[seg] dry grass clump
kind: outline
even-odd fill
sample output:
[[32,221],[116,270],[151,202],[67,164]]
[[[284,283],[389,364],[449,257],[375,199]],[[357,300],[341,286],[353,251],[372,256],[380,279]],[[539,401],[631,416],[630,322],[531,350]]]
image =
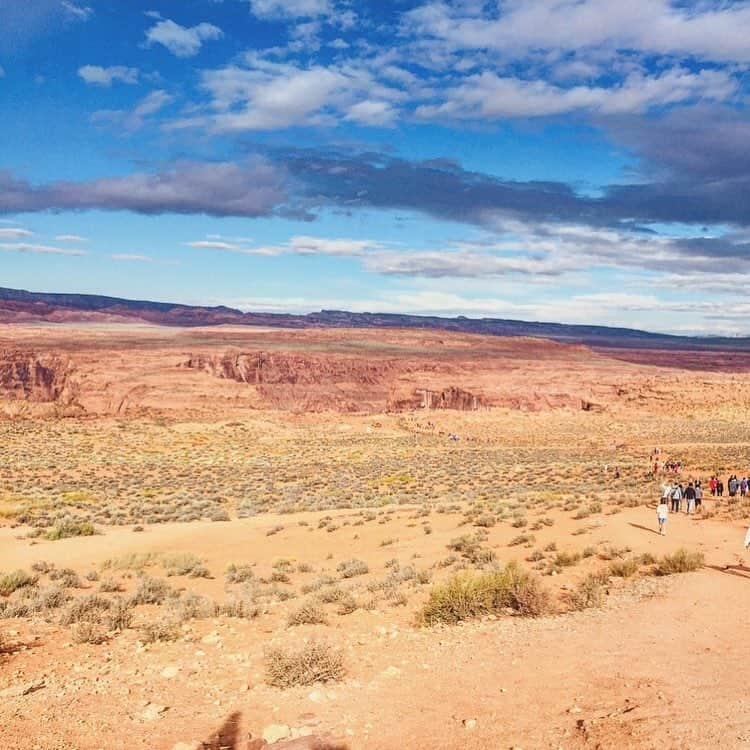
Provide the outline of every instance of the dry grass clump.
[[318,682],[327,683],[343,679],[345,672],[342,654],[328,644],[320,642],[308,642],[299,649],[289,650],[277,647],[267,649],[265,654],[266,682],[270,686],[285,689],[298,686],[307,686]]
[[103,578],[100,582],[99,589],[101,593],[117,593],[123,591],[122,583],[117,579],[111,576]]
[[110,558],[104,561],[101,566],[101,570],[106,570],[119,571],[124,570],[141,571],[147,567],[156,563],[158,557],[152,553],[129,553],[114,558]]
[[111,603],[109,599],[100,596],[96,594],[92,594],[73,600],[70,604],[63,612],[60,618],[60,624],[66,626],[84,622],[101,624],[104,614],[111,608]]
[[341,577],[346,579],[367,574],[369,571],[369,567],[364,561],[356,559],[351,559],[340,563],[337,567],[337,571],[340,573]]
[[108,640],[107,631],[101,625],[94,622],[84,621],[75,625],[72,636],[74,643],[100,645]]
[[588,573],[578,584],[574,590],[566,593],[566,600],[571,610],[581,610],[602,606],[606,595],[606,587],[609,582],[609,575],[605,572]]
[[473,536],[465,535],[452,539],[447,546],[449,550],[460,553],[463,558],[475,565],[482,565],[490,563],[494,561],[496,557],[495,553],[491,550],[484,548],[481,544],[486,538],[480,531]]
[[633,557],[624,559],[612,561],[609,567],[609,574],[616,577],[628,578],[634,575],[639,571],[640,565],[638,559]]
[[8,596],[19,589],[35,585],[38,580],[38,576],[30,574],[23,570],[19,569],[10,573],[0,575],[0,596]]
[[657,561],[654,571],[655,575],[663,576],[686,572],[691,572],[700,569],[704,564],[704,554],[697,552],[690,552],[684,548],[680,548],[675,552],[671,554],[667,554]]
[[161,604],[173,590],[170,587],[165,581],[147,576],[143,576],[140,581],[138,586],[131,596],[131,602],[136,605],[147,604]]
[[145,643],[165,642],[177,640],[180,636],[180,632],[179,623],[172,619],[161,619],[147,623],[140,628],[141,639]]
[[78,519],[63,519],[56,522],[49,531],[45,532],[45,538],[53,541],[66,538],[95,535],[96,529],[90,521]]
[[237,583],[244,583],[253,580],[255,576],[252,566],[246,564],[240,565],[230,564],[227,569],[225,576],[226,582],[230,584]]
[[204,565],[202,559],[192,553],[186,552],[176,552],[174,553],[163,553],[161,556],[161,562],[165,570],[166,577],[179,576],[188,576],[194,578],[200,577],[205,578],[210,577],[210,573]]
[[288,615],[287,622],[288,626],[297,626],[307,624],[327,624],[327,620],[325,610],[318,604],[314,602],[308,602],[295,609]]
[[535,617],[548,613],[550,606],[550,597],[537,578],[514,563],[510,563],[501,570],[494,570],[477,574],[465,573],[458,574],[446,582],[434,586],[419,616],[420,623],[427,625],[442,623],[451,624],[493,613],[498,613],[509,610],[523,616]]

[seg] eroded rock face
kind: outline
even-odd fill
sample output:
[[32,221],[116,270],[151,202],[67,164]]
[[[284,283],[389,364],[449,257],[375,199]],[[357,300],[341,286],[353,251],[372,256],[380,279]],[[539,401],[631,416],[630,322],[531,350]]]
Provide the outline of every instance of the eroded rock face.
[[418,409],[444,409],[466,411],[475,411],[488,405],[483,397],[457,387],[450,387],[442,390],[416,389],[411,398],[389,401],[387,411],[402,411]]
[[386,361],[370,363],[361,359],[316,357],[259,351],[248,353],[228,353],[221,357],[193,356],[185,363],[186,367],[205,371],[216,377],[257,385],[315,385],[323,383],[349,382],[372,385],[382,382],[385,376],[393,370],[393,365]]
[[0,397],[9,400],[23,400],[42,403],[50,403],[54,402],[71,403],[75,398],[75,385],[71,378],[72,367],[68,361],[53,355],[40,356],[33,353],[17,351],[0,351]]

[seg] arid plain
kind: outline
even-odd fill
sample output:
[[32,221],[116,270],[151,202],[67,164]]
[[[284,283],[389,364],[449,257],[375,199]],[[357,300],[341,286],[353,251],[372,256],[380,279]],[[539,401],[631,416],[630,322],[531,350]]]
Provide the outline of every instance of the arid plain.
[[535,339],[488,337],[415,330],[290,330],[232,327],[184,329],[111,322],[0,326],[0,649],[0,732],[6,747],[69,750],[107,748],[258,748],[264,739],[280,748],[739,748],[750,747],[745,634],[750,626],[750,571],[742,557],[750,500],[707,497],[699,514],[671,516],[665,538],[656,532],[656,503],[665,475],[652,472],[654,460],[682,462],[681,480],[750,473],[750,356],[736,353],[598,350]]

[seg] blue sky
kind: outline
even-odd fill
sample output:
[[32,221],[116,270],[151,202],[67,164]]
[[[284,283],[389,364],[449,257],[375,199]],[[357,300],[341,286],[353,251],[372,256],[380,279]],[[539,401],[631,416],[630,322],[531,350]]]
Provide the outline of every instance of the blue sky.
[[406,0],[359,2],[348,0],[27,0],[0,5],[0,285],[43,291],[81,292],[276,311],[306,312],[323,308],[499,317],[622,325],[674,332],[750,334],[750,117],[748,113],[750,1],[594,0]]

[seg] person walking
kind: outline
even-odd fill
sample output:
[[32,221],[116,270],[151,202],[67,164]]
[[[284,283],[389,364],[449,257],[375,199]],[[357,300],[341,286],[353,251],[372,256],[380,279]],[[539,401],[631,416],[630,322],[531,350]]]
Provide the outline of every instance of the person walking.
[[681,501],[683,494],[682,484],[675,484],[672,489],[671,496],[671,512],[676,513],[680,512]]
[[748,487],[748,482],[747,478],[743,476],[742,481],[741,479],[739,487],[740,489],[740,496],[744,498],[746,496]]
[[723,497],[724,487],[723,481],[719,478],[717,478],[717,485],[716,490],[718,498],[719,497]]
[[697,480],[695,484],[695,508],[696,512],[702,511],[702,502],[703,492],[701,482],[700,480]]
[[714,475],[712,475],[709,482],[709,486],[710,492],[712,496],[716,496],[717,488],[717,477]]
[[662,498],[657,507],[657,517],[659,532],[660,535],[665,535],[666,531],[666,526],[668,518],[669,509],[665,498]]
[[684,496],[686,503],[686,513],[689,515],[693,513],[695,508],[695,490],[693,482],[689,482],[688,486],[686,487],[684,492]]

